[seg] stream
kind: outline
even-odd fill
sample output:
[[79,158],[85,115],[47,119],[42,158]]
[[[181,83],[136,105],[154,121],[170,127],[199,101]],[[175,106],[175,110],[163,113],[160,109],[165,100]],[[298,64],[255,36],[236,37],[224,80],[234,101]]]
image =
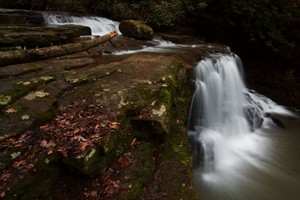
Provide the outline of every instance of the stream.
[[[200,61],[195,68],[195,90],[189,118],[188,131],[193,153],[193,176],[196,188],[199,193],[200,199],[209,200],[273,200],[280,199],[298,200],[300,195],[300,120],[297,114],[278,104],[261,94],[246,88],[243,77],[243,68],[241,59],[233,53],[228,54],[214,53],[214,48],[220,47],[206,44],[200,45],[181,45],[155,38],[149,45],[137,50],[122,50],[103,55],[108,57],[149,52],[154,53],[182,52],[182,56],[190,57],[184,53],[188,50],[193,54],[197,53],[198,49],[204,48],[208,50],[207,58]],[[92,35],[103,35],[113,30],[118,30],[119,23],[102,17],[81,17],[50,13],[43,14],[47,26],[54,26],[68,24],[77,24],[91,27]]]
[[235,55],[214,54],[198,63],[196,70],[196,89],[191,110],[189,130],[194,156],[194,179],[201,198],[206,199],[226,199],[251,200],[298,199],[300,195],[300,133],[300,121],[298,116],[264,96],[249,90],[244,86],[240,59]]

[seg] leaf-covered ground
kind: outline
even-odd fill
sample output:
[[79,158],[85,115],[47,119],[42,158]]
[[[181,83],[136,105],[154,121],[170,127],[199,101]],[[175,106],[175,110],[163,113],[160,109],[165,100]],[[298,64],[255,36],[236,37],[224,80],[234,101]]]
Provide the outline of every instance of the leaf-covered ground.
[[[0,166],[2,172],[0,179],[1,186],[0,188],[2,197],[6,196],[4,191],[9,189],[11,185],[17,182],[25,176],[28,172],[35,171],[37,167],[37,161],[46,155],[59,154],[64,157],[73,156],[77,156],[87,150],[92,148],[103,137],[109,132],[113,132],[119,129],[120,123],[117,122],[117,115],[101,105],[94,105],[85,100],[74,102],[66,106],[59,106],[55,117],[52,121],[41,126],[35,131],[27,131],[17,136],[11,137],[0,136],[0,156],[3,157],[9,155],[8,162],[5,166],[1,161]],[[14,110],[7,110],[7,112],[11,112]]]

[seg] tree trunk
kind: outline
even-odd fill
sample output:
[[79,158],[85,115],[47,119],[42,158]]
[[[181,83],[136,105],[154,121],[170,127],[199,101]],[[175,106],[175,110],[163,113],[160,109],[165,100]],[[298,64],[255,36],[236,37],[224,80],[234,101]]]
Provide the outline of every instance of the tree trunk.
[[22,63],[51,58],[79,52],[85,51],[93,47],[95,47],[101,44],[111,40],[113,37],[117,36],[117,32],[115,31],[110,32],[110,33],[103,36],[98,37],[94,39],[83,41],[75,43],[61,45],[36,49],[20,50],[8,51],[4,51],[0,53],[0,66],[4,66],[13,64]]

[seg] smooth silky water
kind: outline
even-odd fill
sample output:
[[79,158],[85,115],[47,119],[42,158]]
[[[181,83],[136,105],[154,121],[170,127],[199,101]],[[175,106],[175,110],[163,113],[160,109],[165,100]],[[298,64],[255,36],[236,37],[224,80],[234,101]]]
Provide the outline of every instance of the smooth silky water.
[[99,35],[101,36],[115,30],[119,31],[118,26],[119,26],[119,22],[111,20],[106,18],[95,16],[75,16],[65,13],[64,13],[42,12],[46,24],[50,26],[64,25],[68,25],[69,24],[87,26],[91,28],[92,35]]
[[[205,200],[281,200],[300,200],[300,121],[296,114],[291,112],[267,98],[247,89],[244,84],[242,63],[236,55],[212,54],[197,64],[195,81],[196,89],[191,107],[188,129],[194,160],[194,179],[196,188],[199,192],[200,199]],[[44,13],[45,22],[50,25],[76,24],[90,26],[93,35],[103,35],[113,30],[118,30],[119,23],[105,18],[97,17],[80,17],[50,13]],[[194,51],[202,45],[179,45],[161,40],[153,40],[153,46],[136,50],[118,51],[106,56],[116,56],[147,52],[156,53],[180,52],[185,53],[187,49]],[[276,120],[283,124],[284,128],[280,128]]]
[[247,89],[242,80],[242,68],[240,59],[235,55],[214,54],[199,62],[196,68],[196,77],[195,82],[196,88],[191,109],[189,125],[189,136],[193,150],[194,164],[194,178],[196,187],[199,192],[200,199],[207,200],[215,200],[238,199],[253,200],[300,199],[300,120],[296,115],[265,97]]

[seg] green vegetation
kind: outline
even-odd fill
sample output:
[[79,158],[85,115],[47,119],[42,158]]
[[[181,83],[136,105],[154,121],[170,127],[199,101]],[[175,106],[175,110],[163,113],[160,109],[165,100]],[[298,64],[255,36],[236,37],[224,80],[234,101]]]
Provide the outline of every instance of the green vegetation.
[[[250,42],[256,42],[254,41],[263,42],[267,46],[274,48],[274,50],[278,50],[276,48],[283,45],[294,48],[295,44],[292,38],[288,38],[288,32],[292,26],[291,22],[295,19],[297,9],[296,3],[280,1],[280,0],[275,1],[265,0],[254,0],[250,1],[242,0],[232,0],[228,1],[222,0],[218,3],[219,7],[212,2],[214,1],[207,0],[208,3],[209,11],[216,11],[217,13],[221,13],[220,17],[224,16],[223,17],[223,24],[235,29],[240,30],[240,32],[244,34],[246,39]],[[221,3],[224,6],[220,6]]]
[[[294,48],[299,41],[299,31],[293,23],[299,21],[299,3],[291,0],[286,1],[280,0],[273,1],[267,0],[255,0],[251,1],[245,0],[221,0],[217,1],[211,0],[185,0],[159,1],[149,0],[131,1],[129,4],[128,1],[118,0],[114,4],[102,2],[100,6],[93,7],[96,13],[103,13],[116,19],[137,19],[143,21],[157,29],[164,27],[169,27],[175,24],[194,26],[199,29],[203,29],[220,30],[220,34],[224,34],[224,29],[232,30],[238,34],[242,39],[251,43],[263,44],[267,47],[277,51],[281,48]],[[198,27],[199,25],[204,27]]]
[[220,34],[223,34],[222,30],[226,29],[235,31],[242,39],[252,43],[259,43],[271,48],[276,52],[281,48],[295,48],[299,42],[299,28],[296,27],[299,22],[299,2],[292,0],[254,0],[250,1],[246,0],[172,0],[169,1],[163,0],[158,1],[154,0],[136,0],[130,1],[120,0],[110,1],[106,0],[102,1],[82,0],[48,0],[47,2],[42,0],[19,0],[15,2],[4,0],[0,3],[2,7],[33,9],[44,9],[74,12],[75,7],[77,13],[102,15],[119,20],[128,19],[140,20],[148,24],[157,29],[165,27],[169,27],[175,24],[189,25],[201,29],[221,30]]

